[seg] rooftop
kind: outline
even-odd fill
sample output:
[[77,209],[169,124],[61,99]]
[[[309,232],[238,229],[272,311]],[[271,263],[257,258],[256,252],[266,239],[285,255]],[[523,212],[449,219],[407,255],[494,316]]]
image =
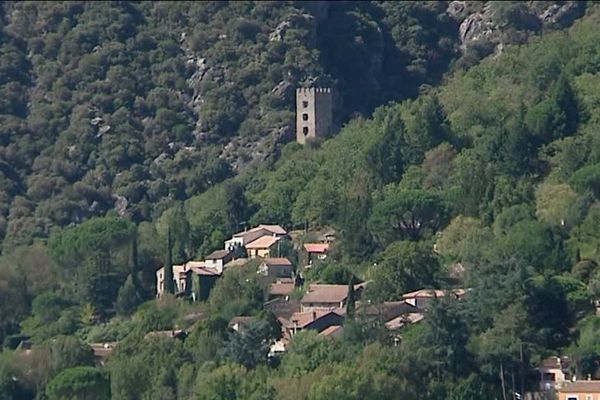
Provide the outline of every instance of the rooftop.
[[266,230],[274,234],[279,235],[287,235],[287,231],[280,226],[278,225],[260,224],[258,227]]
[[305,245],[304,243],[304,248],[307,252],[312,253],[326,253],[329,249],[329,244],[327,243],[306,243]]
[[204,276],[219,276],[222,274],[216,268],[210,267],[200,266],[202,267],[194,267],[190,268],[191,272],[197,275]]
[[292,264],[290,260],[286,258],[282,257],[278,258],[265,258],[263,262],[265,264],[268,266],[292,266]]
[[256,317],[250,316],[236,316],[231,319],[228,324],[229,327],[232,327],[237,324],[241,325],[245,325],[250,323],[256,320]]
[[326,310],[318,310],[320,311],[297,312],[292,315],[289,319],[288,326],[290,328],[298,328],[302,329],[306,327],[316,321],[330,314],[334,314],[339,315],[333,311]]
[[311,284],[308,291],[301,300],[302,303],[339,303],[345,300],[348,294],[348,286],[346,285]]
[[206,260],[215,260],[222,259],[226,257],[230,254],[230,251],[228,250],[218,250],[214,251],[205,257]]
[[410,314],[405,314],[397,317],[385,323],[385,325],[388,329],[393,330],[399,329],[409,324],[413,324],[421,321],[424,317],[424,315],[420,313],[408,313]]
[[600,380],[589,380],[587,381],[579,381],[567,383],[560,389],[558,391],[562,393],[582,393],[580,392],[589,393],[600,393]]
[[274,245],[276,243],[281,239],[280,237],[268,236],[263,236],[245,245],[247,250],[248,249],[267,249]]
[[324,336],[328,337],[333,336],[342,332],[343,331],[343,327],[339,325],[332,325],[319,333],[320,336]]

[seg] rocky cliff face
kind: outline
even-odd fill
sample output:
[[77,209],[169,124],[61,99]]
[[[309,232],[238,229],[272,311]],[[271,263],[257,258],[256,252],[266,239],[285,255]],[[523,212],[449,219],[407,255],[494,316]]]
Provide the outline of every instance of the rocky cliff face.
[[458,34],[463,54],[467,55],[471,52],[477,52],[479,57],[483,57],[492,53],[500,54],[506,44],[525,42],[529,35],[546,29],[561,28],[569,25],[584,14],[587,2],[581,1],[562,1],[552,2],[544,1],[510,2],[490,1],[486,2],[470,1],[451,1],[446,12],[460,23]]

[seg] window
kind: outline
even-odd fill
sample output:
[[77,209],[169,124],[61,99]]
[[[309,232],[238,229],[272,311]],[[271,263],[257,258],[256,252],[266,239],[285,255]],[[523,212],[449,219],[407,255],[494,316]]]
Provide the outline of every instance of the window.
[[303,121],[307,121],[308,119],[308,115],[307,113],[303,113],[302,115],[302,119]]
[[304,135],[307,135],[308,133],[308,127],[303,127],[302,131]]
[[568,395],[567,395],[566,399],[569,400],[578,400],[578,396]]
[[593,400],[593,395],[587,395],[586,398],[586,400]]
[[308,101],[302,101],[302,104],[303,108],[307,108],[308,106]]

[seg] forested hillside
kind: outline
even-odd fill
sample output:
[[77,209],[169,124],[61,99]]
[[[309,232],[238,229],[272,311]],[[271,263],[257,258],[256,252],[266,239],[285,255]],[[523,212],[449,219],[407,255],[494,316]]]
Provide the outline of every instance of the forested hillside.
[[[594,305],[600,297],[600,8],[588,3],[518,2],[365,2],[39,3],[19,2],[0,5],[0,172],[2,255],[0,262],[0,399],[65,399],[91,392],[97,399],[506,399],[537,388],[532,368],[549,355],[569,355],[573,376],[599,378],[600,344]],[[267,358],[268,344],[277,338],[274,317],[263,309],[267,289],[257,277],[256,266],[226,270],[206,301],[192,302],[167,296],[154,300],[156,267],[205,257],[238,230],[261,223],[280,224],[289,230],[309,228],[302,241],[321,228],[333,228],[337,235],[328,259],[306,273],[303,291],[310,283],[345,284],[368,281],[361,301],[377,304],[402,299],[402,294],[422,288],[470,289],[461,301],[437,300],[420,323],[403,329],[400,339],[382,325],[349,314],[339,340],[301,331],[280,359]],[[332,86],[337,92],[335,111],[339,134],[301,146],[292,141],[296,86]],[[88,342],[119,342],[104,367],[95,367]],[[244,334],[228,330],[227,322],[234,316],[256,316],[257,322]],[[187,340],[144,339],[149,331],[189,329]],[[25,337],[32,342],[33,353],[13,350]],[[302,256],[289,248],[286,255],[297,262]]]

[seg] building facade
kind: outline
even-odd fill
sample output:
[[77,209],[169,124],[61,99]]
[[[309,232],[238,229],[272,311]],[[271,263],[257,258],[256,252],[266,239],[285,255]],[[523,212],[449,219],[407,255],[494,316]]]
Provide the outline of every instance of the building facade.
[[326,137],[332,133],[333,125],[333,105],[332,92],[330,88],[298,88],[296,91],[296,139],[298,143],[305,144],[307,139],[322,137]]

